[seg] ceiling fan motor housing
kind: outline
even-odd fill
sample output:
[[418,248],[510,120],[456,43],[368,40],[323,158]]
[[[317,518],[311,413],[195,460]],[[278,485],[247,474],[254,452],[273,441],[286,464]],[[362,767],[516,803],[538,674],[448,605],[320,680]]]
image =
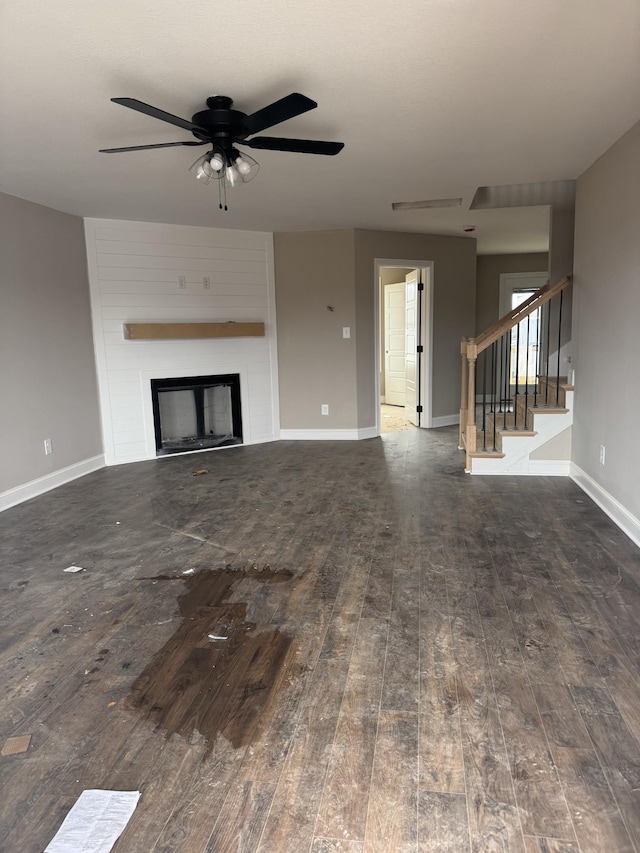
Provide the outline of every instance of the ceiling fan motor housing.
[[[192,123],[207,132],[207,138],[214,142],[218,142],[222,145],[229,144],[235,139],[244,139],[248,134],[243,125],[246,114],[240,111],[232,109],[233,100],[226,96],[215,95],[207,98],[208,109],[198,112],[192,116]],[[193,134],[199,138],[204,137],[194,129]]]

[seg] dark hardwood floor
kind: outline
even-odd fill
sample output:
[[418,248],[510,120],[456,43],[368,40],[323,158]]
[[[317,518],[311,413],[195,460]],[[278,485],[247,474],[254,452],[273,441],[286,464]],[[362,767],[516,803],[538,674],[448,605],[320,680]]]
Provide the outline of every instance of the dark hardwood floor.
[[[569,479],[465,476],[454,429],[406,431],[363,442],[282,442],[107,468],[1,514],[0,739],[31,734],[28,751],[0,757],[0,851],[15,853],[42,852],[83,788],[141,790],[139,806],[114,851],[151,853],[436,851],[440,853],[640,853],[640,552]],[[73,563],[86,569],[77,575],[62,572]]]

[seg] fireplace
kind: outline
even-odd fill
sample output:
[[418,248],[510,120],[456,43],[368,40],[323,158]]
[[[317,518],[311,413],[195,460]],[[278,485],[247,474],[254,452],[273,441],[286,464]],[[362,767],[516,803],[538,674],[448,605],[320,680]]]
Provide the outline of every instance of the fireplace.
[[243,442],[239,374],[218,375],[175,378],[151,379],[151,387],[156,448],[156,456],[211,449],[239,444]]

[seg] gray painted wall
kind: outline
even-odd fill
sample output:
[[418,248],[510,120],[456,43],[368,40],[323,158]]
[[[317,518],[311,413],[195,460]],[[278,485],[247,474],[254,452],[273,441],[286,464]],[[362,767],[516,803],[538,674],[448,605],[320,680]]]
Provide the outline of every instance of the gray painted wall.
[[[574,315],[573,332],[576,385],[573,437],[573,461],[638,519],[640,515],[640,456],[634,446],[640,422],[640,394],[636,377],[640,358],[640,241],[637,236],[640,224],[640,128],[639,122],[584,173],[577,181],[574,277]],[[606,465],[599,465],[599,447],[602,443],[606,449]]]
[[[12,196],[0,194],[0,434],[0,493],[101,454],[102,446],[90,312],[83,220]],[[45,457],[43,443],[45,438],[52,439],[53,453]]]
[[[282,429],[352,429],[356,427],[356,360],[355,356],[356,314],[354,287],[354,232],[350,230],[284,233],[274,234],[274,256],[278,334],[278,361],[280,404],[280,425]],[[343,326],[350,326],[352,335],[350,339],[342,339]],[[322,403],[329,405],[329,416],[321,416]]]

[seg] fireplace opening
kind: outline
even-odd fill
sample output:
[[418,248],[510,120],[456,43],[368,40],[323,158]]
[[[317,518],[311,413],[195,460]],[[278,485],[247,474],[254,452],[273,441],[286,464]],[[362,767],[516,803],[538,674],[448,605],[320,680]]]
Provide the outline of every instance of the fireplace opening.
[[226,446],[241,444],[243,439],[240,394],[240,374],[221,375],[158,379],[151,379],[151,386],[156,446],[156,456],[210,449]]

